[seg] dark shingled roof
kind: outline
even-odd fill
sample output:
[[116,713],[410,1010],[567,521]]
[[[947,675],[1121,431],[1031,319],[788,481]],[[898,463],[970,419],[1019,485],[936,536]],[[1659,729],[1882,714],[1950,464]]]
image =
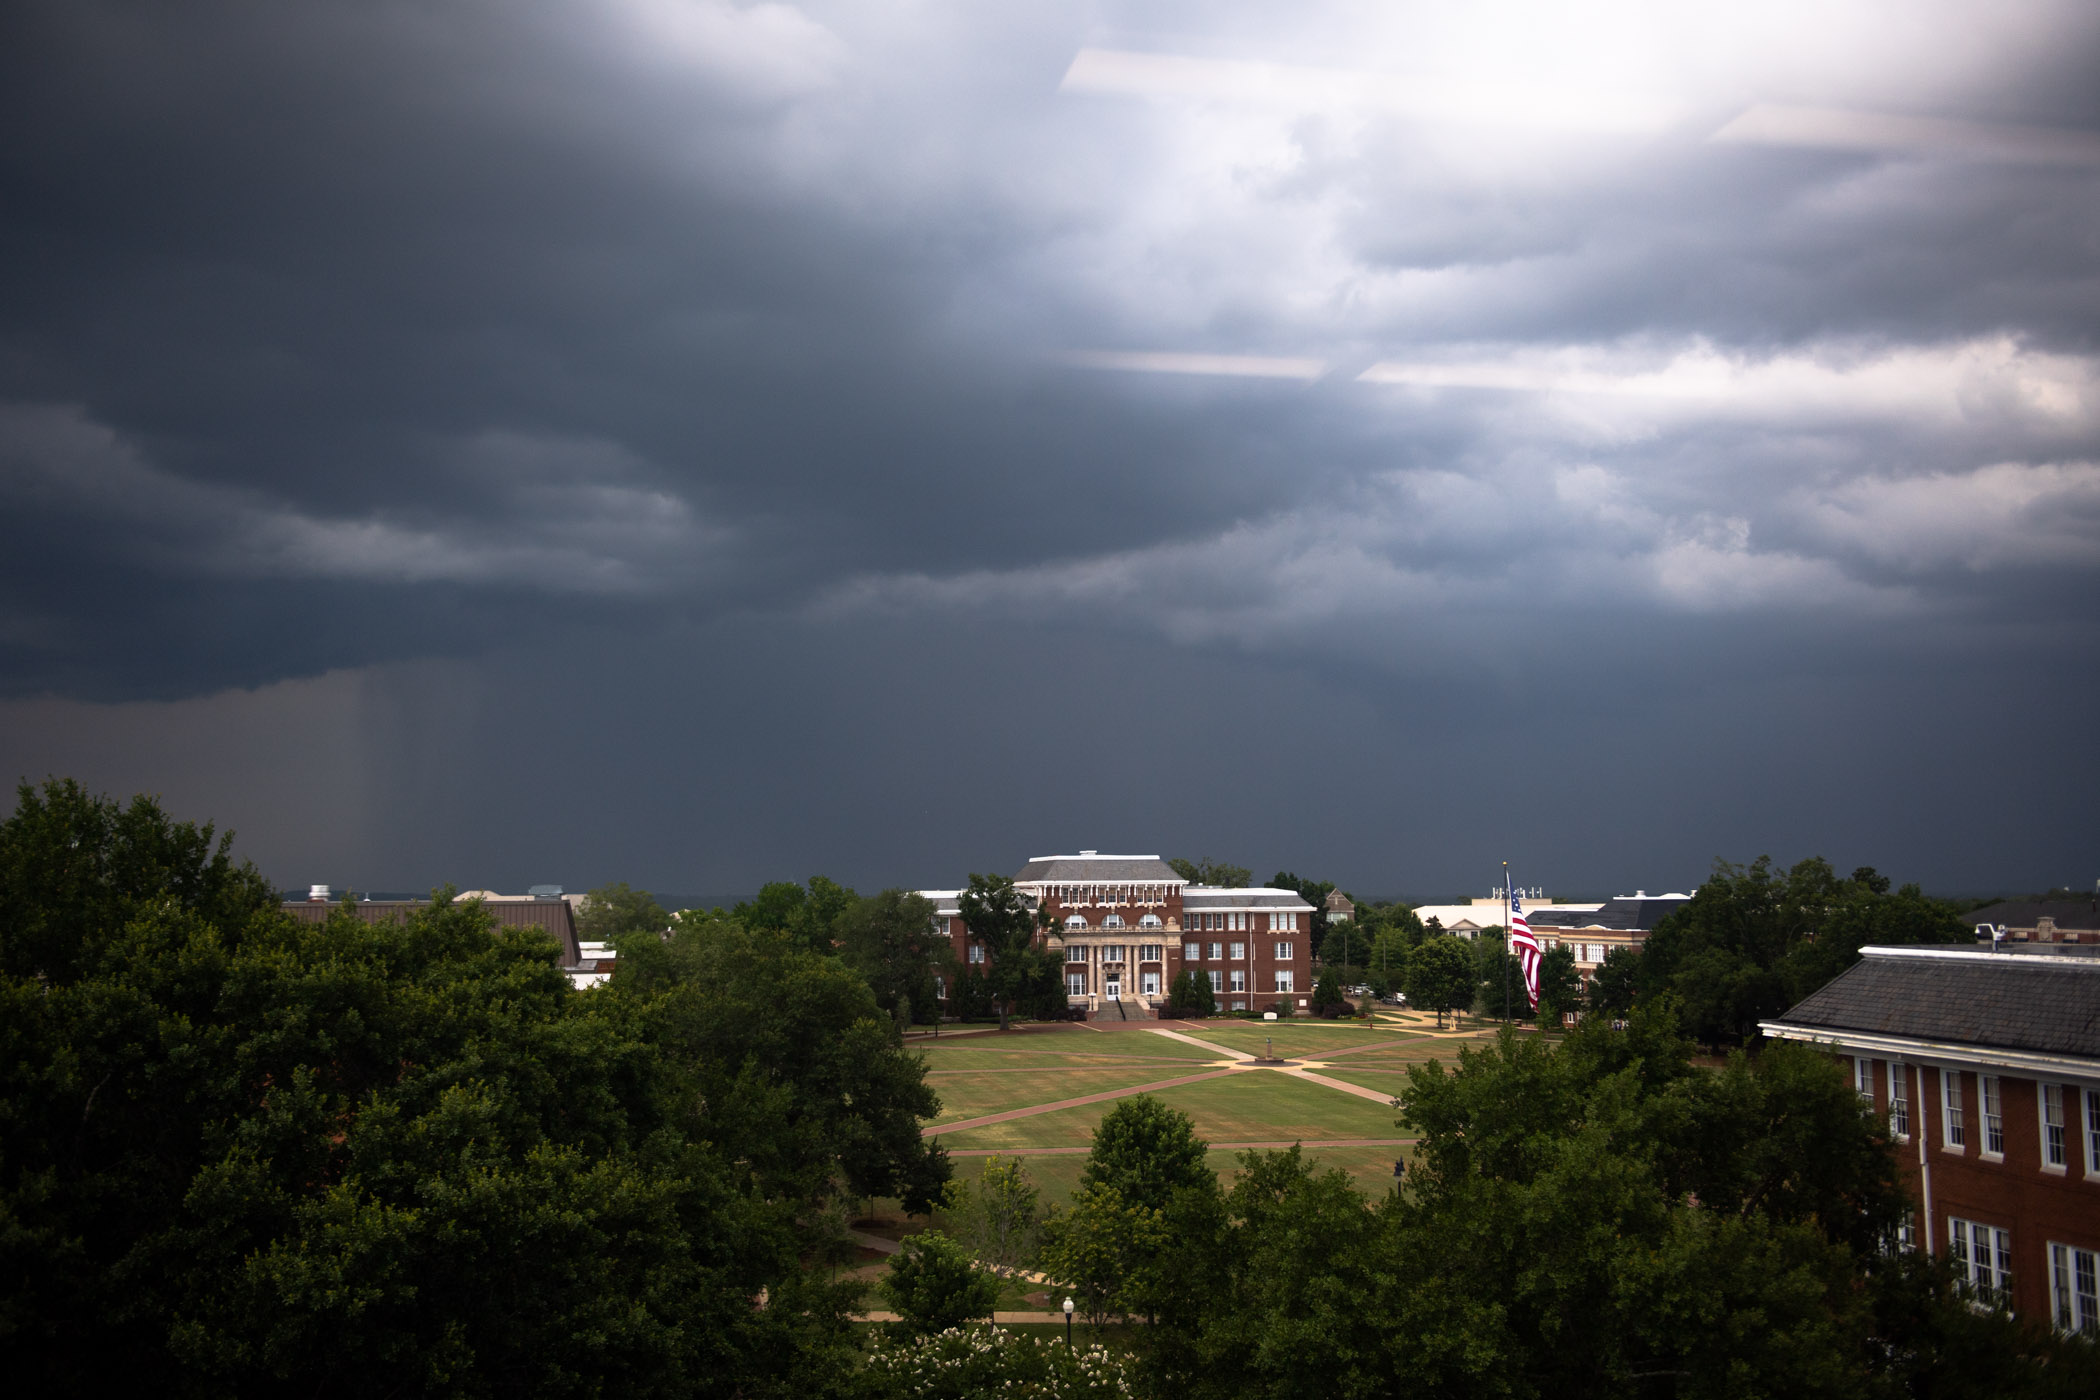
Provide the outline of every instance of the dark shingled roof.
[[1183,883],[1183,877],[1157,855],[1057,856],[1032,859],[1013,879],[1016,884],[1049,883]]
[[2100,927],[2100,917],[2096,917],[2092,901],[2062,901],[2012,900],[2000,902],[1962,916],[1964,922],[1975,924],[1988,923],[2012,929],[2034,929],[2043,917],[2052,918],[2060,930],[2093,930]]
[[[540,929],[550,934],[561,948],[564,965],[574,965],[580,961],[580,947],[572,908],[565,900],[540,898],[531,900],[500,900],[482,904],[499,927]],[[406,900],[364,900],[348,905],[364,923],[405,922],[413,912],[431,907],[429,900],[414,899]],[[283,911],[302,923],[322,923],[334,912],[345,907],[342,903],[296,900],[282,903]]]
[[1904,956],[1897,950],[1867,949],[1864,959],[1776,1020],[1795,1027],[1858,1032],[2038,1053],[2100,1058],[2100,964],[2083,959],[2027,954]]

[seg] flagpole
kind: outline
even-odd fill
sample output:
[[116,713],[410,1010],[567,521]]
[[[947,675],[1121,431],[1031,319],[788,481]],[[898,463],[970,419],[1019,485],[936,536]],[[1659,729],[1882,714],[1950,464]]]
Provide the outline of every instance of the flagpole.
[[1505,909],[1505,982],[1503,1012],[1503,1019],[1506,1025],[1510,1023],[1510,991],[1511,927],[1510,900],[1511,887],[1508,861],[1503,861],[1503,893]]

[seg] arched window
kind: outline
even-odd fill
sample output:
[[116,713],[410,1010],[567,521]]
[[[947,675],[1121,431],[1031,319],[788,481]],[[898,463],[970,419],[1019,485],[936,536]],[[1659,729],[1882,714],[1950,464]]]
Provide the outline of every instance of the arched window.
[[1104,918],[1102,927],[1118,929],[1124,927],[1124,922],[1120,915],[1110,914]]
[[1083,930],[1088,926],[1084,916],[1075,913],[1067,917],[1063,924],[1067,930]]
[[1148,913],[1140,918],[1139,927],[1148,929],[1162,927],[1162,922],[1158,915]]

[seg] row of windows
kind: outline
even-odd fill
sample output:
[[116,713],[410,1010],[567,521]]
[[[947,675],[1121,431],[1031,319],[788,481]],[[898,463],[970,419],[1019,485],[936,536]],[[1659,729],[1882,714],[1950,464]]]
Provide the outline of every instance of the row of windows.
[[[2054,1324],[2063,1331],[2100,1337],[2100,1258],[2094,1251],[2052,1241],[2047,1247],[2049,1305]],[[1963,1218],[1948,1218],[1948,1255],[1967,1288],[1981,1301],[2009,1304],[2013,1282],[2010,1231]]]
[[[1248,977],[1244,969],[1234,969],[1229,972],[1229,988],[1227,983],[1228,972],[1218,969],[1211,969],[1206,972],[1213,993],[1227,992],[1243,993],[1248,990]],[[1290,970],[1277,970],[1274,974],[1273,991],[1280,993],[1291,993],[1295,991],[1294,973]]]
[[[1183,926],[1192,931],[1253,931],[1261,926],[1259,913],[1247,911],[1199,911],[1187,914]],[[1267,913],[1266,929],[1271,932],[1288,931],[1299,931],[1298,913],[1289,911]]]
[[1162,885],[1056,885],[1048,887],[1047,894],[1065,905],[1160,905],[1166,903],[1170,887]]
[[[1084,916],[1075,913],[1067,917],[1064,922],[1064,927],[1069,930],[1082,930],[1089,926]],[[1102,919],[1100,927],[1104,929],[1122,929],[1128,926],[1120,915],[1110,914]],[[1136,926],[1142,929],[1155,929],[1163,926],[1159,916],[1147,913],[1140,918]]]
[[[1247,958],[1247,944],[1243,942],[1211,942],[1207,944],[1191,941],[1184,944],[1183,955],[1186,960],[1220,960],[1243,961]],[[1294,958],[1294,942],[1278,942],[1273,945],[1275,960],[1288,962]]]
[[[2100,1092],[2056,1083],[2037,1083],[2041,1162],[2046,1170],[2067,1170],[2074,1148],[2081,1158],[2085,1175],[2100,1178]],[[1966,1071],[1938,1070],[1942,1148],[1965,1151],[1971,1136],[1965,1105]],[[1978,1073],[1977,1097],[1981,1112],[1980,1155],[1987,1159],[2002,1159],[2005,1149],[2002,1082],[1999,1076]],[[1888,1115],[1891,1134],[1900,1141],[1908,1141],[1912,1130],[1908,1068],[1902,1060],[1883,1062],[1888,1086]],[[1854,1061],[1854,1086],[1863,1098],[1872,1101],[1874,1060],[1857,1056]]]
[[[1160,994],[1161,974],[1157,972],[1141,972],[1138,977],[1138,990],[1143,995],[1156,997]],[[1088,978],[1084,972],[1068,972],[1066,980],[1068,993],[1073,996],[1085,996],[1088,991]],[[1105,995],[1121,996],[1122,980],[1118,977],[1105,978]]]
[[[1123,945],[1101,945],[1099,952],[1099,961],[1106,963],[1118,963],[1126,961],[1127,948]],[[1163,962],[1164,944],[1144,944],[1138,946],[1138,962]],[[1069,963],[1081,963],[1089,961],[1090,956],[1089,945],[1070,944],[1065,949],[1065,960]]]

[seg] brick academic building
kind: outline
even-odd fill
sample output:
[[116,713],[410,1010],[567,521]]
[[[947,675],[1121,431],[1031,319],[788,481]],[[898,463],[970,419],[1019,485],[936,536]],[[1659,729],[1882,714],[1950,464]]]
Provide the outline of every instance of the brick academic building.
[[1913,1210],[1906,1243],[1953,1260],[1979,1296],[2006,1298],[2021,1314],[2049,1318],[2062,1330],[2100,1334],[2100,961],[2093,948],[2036,941],[1981,948],[1867,947],[1860,962],[1779,1018],[1761,1025],[1766,1035],[1822,1045],[1843,1059],[1860,1096],[1886,1117]]
[[[1033,858],[1014,878],[1016,888],[1033,908],[1050,910],[1056,931],[1039,937],[1039,945],[1062,954],[1067,1005],[1095,1016],[1126,1018],[1155,1014],[1180,972],[1191,968],[1208,977],[1220,1010],[1303,1012],[1309,1003],[1312,906],[1290,889],[1193,886],[1157,855],[1108,855],[1092,851]],[[985,946],[970,936],[961,916],[958,889],[920,891],[935,904],[937,924],[950,936],[958,964],[981,969],[987,957]]]

